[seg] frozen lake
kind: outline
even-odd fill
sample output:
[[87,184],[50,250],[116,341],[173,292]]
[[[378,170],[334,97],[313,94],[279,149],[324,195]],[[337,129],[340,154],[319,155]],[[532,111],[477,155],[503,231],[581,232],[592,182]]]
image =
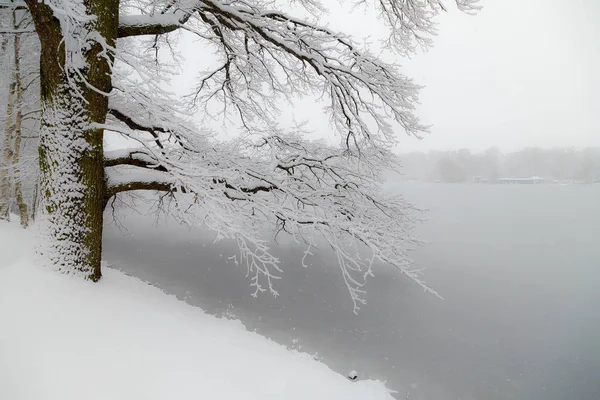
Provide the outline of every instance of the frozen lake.
[[445,297],[443,301],[426,294],[390,268],[380,267],[368,285],[368,303],[356,317],[333,256],[325,250],[316,253],[308,270],[300,266],[302,252],[290,245],[278,245],[277,254],[286,261],[277,299],[265,294],[254,300],[244,271],[227,259],[235,249],[227,242],[212,243],[210,235],[193,233],[173,223],[156,229],[153,217],[130,216],[124,221],[129,233],[110,225],[105,232],[105,259],[121,269],[216,314],[231,313],[244,322],[246,326],[291,347],[318,354],[331,367],[342,372],[358,369],[360,376],[388,380],[388,386],[399,391],[398,399],[460,400],[598,400],[600,396],[600,186],[398,184],[393,187],[418,206],[430,209],[427,222],[420,227],[420,237],[430,243],[412,254],[417,266],[426,268],[425,280]]

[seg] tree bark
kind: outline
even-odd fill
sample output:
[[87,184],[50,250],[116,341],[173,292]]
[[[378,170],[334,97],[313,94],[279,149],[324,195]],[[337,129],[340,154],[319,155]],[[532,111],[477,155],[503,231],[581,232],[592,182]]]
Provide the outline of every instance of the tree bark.
[[14,67],[15,65],[14,75],[16,100],[16,107],[14,131],[14,145],[12,165],[14,166],[14,173],[13,178],[15,185],[15,197],[19,210],[20,223],[23,228],[27,228],[29,224],[28,204],[24,201],[21,182],[22,178],[19,167],[22,136],[23,106],[23,88],[21,71],[20,58],[21,54],[20,37],[16,35],[14,42]]
[[[86,66],[78,71],[86,82],[82,82],[75,74],[69,76],[65,61],[65,51],[60,22],[47,5],[36,0],[27,0],[41,44],[40,73],[42,115],[39,151],[41,211],[44,215],[41,225],[49,242],[39,250],[45,258],[65,273],[81,275],[95,282],[101,278],[101,264],[103,213],[103,203],[105,187],[103,160],[103,130],[94,125],[104,123],[108,109],[108,98],[99,92],[109,93],[112,87],[110,63],[102,54],[103,48],[96,42],[85,51]],[[84,27],[89,31],[95,31],[106,40],[107,45],[114,47],[118,29],[118,0],[83,0],[87,15],[96,16]]]
[[9,87],[6,115],[6,124],[2,146],[2,158],[0,161],[0,220],[10,220],[11,186],[10,178],[12,163],[12,152],[14,124],[13,125],[15,98],[14,100],[16,83],[12,81]]

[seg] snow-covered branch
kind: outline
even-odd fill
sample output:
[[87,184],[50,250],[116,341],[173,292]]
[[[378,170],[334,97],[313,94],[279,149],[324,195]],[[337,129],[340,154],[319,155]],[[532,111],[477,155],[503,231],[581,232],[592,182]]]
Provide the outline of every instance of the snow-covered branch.
[[11,1],[4,0],[0,1],[0,7],[10,8],[11,9],[15,9],[16,7],[20,7],[24,9],[28,8],[27,7],[25,2],[21,1]]
[[[338,130],[346,132],[341,147],[305,139],[303,132],[283,132],[271,124],[247,124],[248,134],[225,142],[195,128],[182,110],[182,106],[160,87],[161,80],[169,74],[168,68],[148,61],[127,46],[116,53],[118,82],[110,102],[110,118],[105,128],[137,142],[140,147],[106,155],[107,176],[113,176],[112,168],[129,168],[119,184],[109,179],[108,197],[123,191],[142,189],[166,191],[172,201],[170,211],[190,227],[205,226],[216,232],[217,238],[235,239],[241,251],[236,261],[246,266],[255,294],[265,291],[276,293],[274,283],[279,275],[279,260],[271,253],[268,232],[289,235],[309,254],[314,247],[324,243],[336,252],[342,276],[357,310],[365,298],[364,286],[376,263],[391,264],[427,291],[434,292],[421,280],[420,273],[411,267],[408,252],[420,243],[412,232],[421,212],[400,197],[388,196],[380,190],[380,174],[385,169],[397,169],[398,161],[387,148],[396,139],[390,117],[414,134],[424,129],[412,113],[417,87],[391,66],[360,50],[347,37],[276,12],[265,12],[240,3],[219,4],[202,2],[195,12],[201,18],[190,25],[204,38],[209,38],[223,54],[223,63],[204,77],[199,86],[197,100],[205,105],[217,96],[236,107],[245,124],[254,117],[269,119],[269,111],[280,107],[277,99],[316,91],[331,97],[330,110]],[[145,179],[139,179],[139,170],[149,173]]]
[[148,190],[153,191],[162,191],[169,192],[174,190],[172,184],[167,182],[157,181],[131,181],[119,184],[111,185],[107,186],[107,194],[105,198],[106,203],[112,197],[118,193],[130,191]]
[[0,34],[9,34],[13,35],[30,34],[35,32],[35,30],[33,29],[8,29],[0,28]]
[[[133,162],[130,164],[118,164],[106,169],[106,188],[104,201],[107,203],[109,199],[118,193],[139,190],[147,190],[171,192],[177,189],[174,180],[171,175],[165,173],[163,169],[156,169],[150,168],[142,162],[139,163]],[[109,160],[119,160],[119,158],[109,158]],[[129,159],[135,159],[133,156]]]
[[198,7],[201,18],[205,25],[202,36],[212,36],[211,40],[221,51],[223,62],[218,68],[208,72],[197,88],[198,97],[202,103],[217,99],[234,106],[247,118],[267,115],[279,106],[274,95],[286,98],[291,94],[316,93],[329,97],[329,109],[334,125],[343,135],[347,147],[357,148],[360,141],[364,145],[388,146],[396,141],[396,132],[392,121],[409,134],[417,135],[426,130],[413,112],[419,86],[400,74],[397,67],[383,62],[354,44],[349,37],[303,20],[275,11],[265,11],[260,5],[255,7],[245,2],[222,3],[218,1],[203,0]]
[[131,117],[127,115],[123,112],[115,108],[110,108],[108,113],[118,120],[126,124],[130,129],[135,130],[149,132],[155,140],[156,145],[160,148],[164,147],[161,142],[159,138],[159,133],[165,133],[168,131],[164,128],[153,126],[144,126],[138,123]]
[[[434,19],[439,13],[448,10],[443,0],[374,0],[375,6],[379,13],[380,18],[389,28],[388,48],[404,54],[413,53],[419,48],[429,48],[433,43],[431,37],[437,34],[437,27]],[[453,0],[459,10],[469,14],[478,11],[481,7],[478,0]],[[369,0],[363,0],[359,3],[367,5],[372,2]]]
[[124,165],[133,166],[141,168],[152,169],[164,172],[168,172],[164,166],[156,164],[152,162],[152,156],[140,149],[124,149],[122,150],[109,151],[105,152],[105,158],[104,167],[110,167]]
[[160,14],[158,15],[121,15],[119,18],[119,26],[118,37],[123,38],[132,36],[153,35],[159,35],[172,32],[178,29],[182,26],[182,22],[178,16],[174,14]]
[[[256,293],[267,291],[277,294],[273,281],[279,276],[279,260],[271,254],[264,228],[269,225],[274,233],[289,235],[308,252],[323,241],[336,252],[342,275],[357,310],[364,299],[364,285],[376,261],[391,264],[426,290],[434,292],[421,280],[419,273],[410,267],[407,251],[420,243],[411,233],[420,212],[400,197],[388,197],[378,189],[380,172],[384,168],[395,169],[397,161],[389,151],[366,148],[360,156],[348,151],[303,139],[302,135],[278,132],[254,141],[236,140],[224,143],[204,138],[185,137],[198,152],[191,152],[173,142],[159,149],[152,141],[140,141],[142,148],[106,153],[106,166],[114,165],[136,167],[134,175],[119,173],[121,182],[117,184],[109,178],[109,196],[124,191],[143,189],[171,192],[175,201],[171,210],[183,222],[192,227],[204,225],[217,232],[217,237],[237,240],[241,255],[235,259],[246,266]],[[146,168],[145,178],[141,180],[138,171]]]
[[[345,147],[360,151],[360,146],[388,146],[396,143],[398,128],[417,137],[428,130],[414,113],[420,87],[401,74],[397,66],[385,63],[356,44],[347,36],[305,19],[301,19],[273,9],[270,2],[205,0],[195,1],[186,0],[169,2],[161,14],[136,16],[122,16],[120,30],[147,30],[149,34],[168,32],[183,26],[217,47],[223,63],[205,73],[196,91],[196,104],[202,104],[206,113],[215,101],[221,103],[224,111],[233,106],[243,124],[250,130],[249,121],[257,118],[262,121],[268,120],[280,107],[279,99],[310,93],[328,98],[331,119],[344,141]],[[434,17],[446,8],[441,0],[377,0],[373,2],[390,30],[390,44],[400,52],[414,51],[416,45],[427,46],[435,32]],[[461,11],[470,12],[479,9],[478,0],[454,0]],[[315,11],[314,2],[309,2],[310,9]],[[363,0],[366,6],[372,1]]]
[[[62,218],[61,207],[56,206],[58,224],[70,224],[76,216],[87,216],[79,200],[99,194],[88,186],[102,180],[103,202],[119,193],[140,190],[162,191],[172,201],[171,213],[190,227],[205,226],[216,232],[217,238],[235,239],[240,252],[235,261],[246,266],[255,295],[266,290],[276,294],[274,282],[280,275],[280,260],[271,253],[269,234],[289,234],[309,255],[313,247],[324,243],[336,253],[342,276],[357,310],[364,301],[364,286],[376,263],[390,264],[426,290],[432,292],[408,260],[408,252],[420,243],[412,233],[420,211],[398,196],[389,196],[380,189],[382,171],[397,169],[398,161],[390,150],[402,131],[417,137],[427,129],[415,115],[419,86],[402,74],[396,62],[388,64],[346,35],[322,25],[323,8],[320,0],[299,1],[313,18],[298,18],[276,9],[277,3],[270,0],[121,0],[116,8],[105,2],[69,0],[26,1],[35,11],[36,29],[48,49],[42,57],[62,51],[59,64],[54,57],[45,60],[55,79],[55,93],[67,93],[69,101],[54,108],[43,108],[51,123],[45,125],[47,154],[64,151],[60,163],[98,158],[91,168],[69,165],[64,168],[75,182],[100,164],[105,168],[81,185],[81,193],[67,218]],[[427,45],[435,30],[433,17],[445,8],[441,0],[364,0],[364,4],[376,6],[391,32],[388,41],[401,54]],[[180,29],[196,34],[200,41],[216,49],[217,63],[205,70],[187,102],[165,91],[177,69],[176,56],[169,62],[159,50],[159,43],[170,44],[167,33]],[[337,145],[306,139],[306,132],[281,130],[275,120],[283,102],[307,95],[324,101],[333,126],[340,138]],[[227,122],[234,114],[244,129],[235,139],[225,140],[204,127],[196,128],[190,110],[190,101],[207,117],[222,112]],[[46,168],[54,174],[44,181],[49,204],[61,204],[59,195],[70,193],[62,178],[63,170]],[[102,154],[102,135],[121,135],[138,144],[135,148]],[[76,246],[57,240],[61,253],[80,255],[90,242],[82,239],[88,230],[71,235]],[[94,233],[94,272],[90,279],[99,279],[100,234]],[[455,0],[459,9],[468,12],[478,9],[476,0]],[[73,135],[56,135],[54,125]],[[101,217],[89,219],[98,230]],[[90,201],[96,214],[98,201]],[[61,183],[62,193],[51,182]],[[67,123],[61,115],[71,116]]]

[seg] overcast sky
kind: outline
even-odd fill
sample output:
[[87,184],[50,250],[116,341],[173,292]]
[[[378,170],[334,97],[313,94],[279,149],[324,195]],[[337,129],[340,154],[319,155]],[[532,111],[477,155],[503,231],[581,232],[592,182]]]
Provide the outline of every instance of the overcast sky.
[[424,149],[446,149],[466,147],[478,150],[494,145],[504,150],[512,150],[527,146],[600,146],[600,24],[600,0],[483,0],[484,9],[474,18],[455,12],[440,17],[440,32],[433,49],[405,63],[407,72],[426,87],[422,92],[420,114],[425,121],[434,125],[430,136],[419,142],[405,140],[402,146],[403,150]]
[[[408,59],[398,58],[404,73],[426,87],[422,91],[418,113],[424,123],[433,125],[431,134],[420,140],[404,136],[397,150],[402,152],[418,150],[468,148],[478,151],[495,145],[505,152],[529,146],[554,147],[571,147],[600,146],[600,24],[600,0],[481,0],[484,9],[475,16],[467,16],[450,7],[450,12],[439,16],[439,33],[431,50]],[[355,11],[351,16],[342,16],[337,12],[331,26],[360,37],[382,31],[380,21],[365,17],[364,12]],[[322,130],[327,124],[327,117],[310,113],[311,127]],[[196,52],[191,56],[195,63],[208,55]],[[307,110],[301,110],[300,117],[305,117]]]

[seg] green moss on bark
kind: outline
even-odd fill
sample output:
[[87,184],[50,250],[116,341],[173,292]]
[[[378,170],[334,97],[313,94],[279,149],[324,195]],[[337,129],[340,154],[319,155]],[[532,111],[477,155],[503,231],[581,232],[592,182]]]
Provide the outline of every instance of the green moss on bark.
[[[103,212],[103,202],[105,195],[105,184],[103,160],[103,130],[89,128],[105,122],[108,109],[108,98],[97,91],[109,93],[112,88],[110,60],[100,54],[105,50],[100,43],[95,43],[85,54],[87,65],[81,72],[88,84],[99,90],[93,90],[83,83],[75,84],[67,79],[65,64],[64,44],[59,19],[55,18],[50,7],[35,0],[27,0],[41,43],[40,74],[42,113],[42,138],[39,149],[39,162],[45,207],[50,223],[50,234],[56,242],[69,241],[82,250],[69,250],[68,246],[57,244],[52,260],[59,268],[68,273],[83,273],[88,280],[96,281],[101,278],[101,267]],[[98,31],[109,46],[115,46],[118,29],[118,0],[86,0],[84,4],[87,14],[97,16],[87,29]],[[85,120],[85,129],[75,123],[67,134],[63,128],[57,129],[57,108],[60,115],[71,116],[73,121]],[[72,182],[65,183],[60,175],[63,168],[71,170],[78,188],[76,193],[68,194],[73,191]],[[74,229],[70,232],[62,226],[58,226],[56,218],[58,214],[68,220],[60,223],[71,224]],[[50,152],[65,151],[59,156]],[[48,135],[62,135],[63,137],[49,137]],[[73,165],[56,165],[61,163],[69,163]],[[61,204],[66,198],[68,204]],[[60,207],[70,207],[66,211]],[[70,106],[78,103],[78,107]],[[82,138],[86,145],[82,146]]]

